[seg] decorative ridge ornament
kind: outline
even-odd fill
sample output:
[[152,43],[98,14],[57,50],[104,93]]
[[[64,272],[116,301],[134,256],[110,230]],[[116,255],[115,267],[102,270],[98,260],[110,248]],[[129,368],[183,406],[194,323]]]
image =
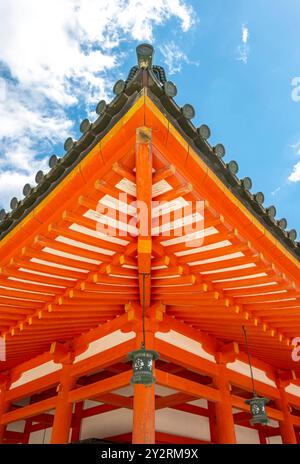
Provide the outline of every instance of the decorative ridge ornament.
[[247,334],[245,326],[242,326],[243,329],[248,358],[252,383],[253,395],[251,399],[245,401],[245,403],[250,405],[250,411],[252,415],[252,419],[250,420],[250,424],[253,425],[259,424],[264,425],[268,425],[268,418],[266,412],[265,406],[269,401],[269,399],[264,397],[260,397],[257,395],[254,383],[253,368],[252,370],[251,358],[249,350]]
[[145,278],[147,274],[143,273],[143,284],[142,307],[142,328],[143,338],[140,349],[129,353],[128,357],[132,362],[133,372],[133,376],[131,380],[131,384],[141,384],[149,387],[157,381],[153,375],[153,361],[157,360],[159,356],[157,352],[153,350],[147,350],[146,347],[145,319]]
[[149,44],[144,43],[137,46],[136,50],[139,68],[147,69],[151,69],[152,68],[152,64],[154,52],[154,50],[153,46]]

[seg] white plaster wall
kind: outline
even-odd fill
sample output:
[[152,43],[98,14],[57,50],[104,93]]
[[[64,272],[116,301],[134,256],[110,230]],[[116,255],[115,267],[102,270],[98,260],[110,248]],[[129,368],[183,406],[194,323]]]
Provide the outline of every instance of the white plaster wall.
[[83,419],[82,423],[80,439],[95,438],[103,438],[107,437],[131,432],[132,428],[132,411],[124,408],[112,411],[95,416]]
[[88,349],[79,355],[75,359],[75,363],[76,363],[106,350],[113,347],[132,339],[135,337],[135,332],[124,333],[120,330],[116,331],[90,343]]
[[210,441],[210,437],[209,422],[208,418],[188,413],[167,408],[156,411],[156,431],[161,432],[182,436],[195,439]]
[[[210,441],[209,419],[205,417],[199,416],[181,411],[165,408],[165,409],[156,411],[156,431],[200,440]],[[121,434],[130,433],[132,430],[132,411],[124,408],[83,419],[82,422],[80,439],[97,438],[104,438]],[[235,425],[235,431],[238,444],[260,444],[258,432],[243,426]],[[31,433],[29,443],[32,444],[50,444],[52,428],[47,428],[46,432],[43,430]],[[9,426],[9,430],[18,431],[23,431],[24,421],[20,421]],[[267,438],[268,443],[273,444],[282,444],[281,436]],[[102,403],[91,401],[86,401],[84,407],[86,409]],[[190,403],[205,407],[204,400],[197,400]]]
[[[110,334],[90,343],[86,351],[82,353],[75,358],[75,363],[88,358],[92,356],[131,339],[135,337],[135,332],[124,333],[120,331],[122,330],[118,330]],[[24,372],[19,379],[11,384],[10,389],[12,389],[25,384],[36,379],[50,374],[61,369],[62,365],[53,361],[49,361],[29,370]]]
[[[236,372],[238,372],[248,377],[250,377],[250,370],[249,365],[241,361],[237,360],[235,362],[227,364],[227,368]],[[254,367],[253,368],[253,375],[255,379],[268,385],[272,386],[276,388],[276,386],[275,382],[270,379],[266,376],[265,372],[261,370]]]
[[208,405],[208,401],[204,399],[197,399],[199,400],[194,400],[188,403],[189,404],[204,408],[206,408],[207,410]]
[[271,419],[268,419],[268,426],[275,428],[279,427],[279,422],[275,420]]
[[237,442],[239,444],[260,444],[260,441],[258,433],[256,430],[251,429],[237,425],[235,425],[235,430]]
[[190,338],[175,331],[171,330],[168,333],[156,332],[155,337],[163,341],[167,342],[191,353],[215,363],[215,358],[213,356],[203,349],[202,344]]
[[285,390],[286,392],[296,396],[299,397],[300,397],[300,388],[299,386],[292,383],[288,385]]
[[30,435],[29,444],[49,444],[51,439],[52,428],[47,428],[47,429],[34,432],[33,431]]
[[87,400],[84,401],[84,405],[83,409],[87,409],[98,406],[102,404],[104,404],[97,401]]
[[270,444],[282,444],[282,440],[281,436],[273,436],[275,437],[271,437],[267,438],[267,442]]
[[29,370],[23,373],[19,379],[15,382],[13,382],[10,388],[10,389],[18,387],[31,381],[49,374],[61,369],[61,364],[54,363],[54,361],[50,361],[48,362],[43,364],[35,368]]
[[17,422],[16,422],[9,424],[8,424],[6,429],[9,431],[19,432],[23,433],[24,432],[25,422],[26,421],[22,420]]
[[[207,418],[167,408],[156,412],[156,431],[166,433],[202,440],[210,441],[209,422]],[[118,410],[105,413],[88,418],[83,419],[80,439],[95,438],[102,438],[132,432],[132,411],[123,408]],[[88,406],[91,407],[95,405],[93,402],[89,402]]]

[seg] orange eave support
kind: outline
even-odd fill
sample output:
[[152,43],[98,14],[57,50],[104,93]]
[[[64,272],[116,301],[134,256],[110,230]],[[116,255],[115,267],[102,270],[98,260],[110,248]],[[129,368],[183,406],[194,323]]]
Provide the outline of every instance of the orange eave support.
[[[133,146],[135,142],[136,128],[144,126],[151,128],[153,145],[162,152],[168,161],[178,169],[185,178],[187,183],[192,183],[195,191],[199,196],[205,198],[209,205],[230,220],[231,225],[237,228],[240,234],[247,240],[268,260],[276,265],[291,281],[295,281],[300,286],[300,263],[247,209],[230,191],[208,167],[161,112],[147,95],[144,90],[133,106],[115,125],[109,132],[54,190],[0,242],[1,267],[8,263],[17,253],[26,252],[26,244],[29,248],[34,238],[38,234],[42,236],[48,229],[49,222],[54,222],[62,216],[63,211],[68,209],[72,210],[72,204],[85,188],[87,183],[91,184],[111,171],[113,165],[119,158],[121,153]],[[282,338],[283,343],[287,341]]]

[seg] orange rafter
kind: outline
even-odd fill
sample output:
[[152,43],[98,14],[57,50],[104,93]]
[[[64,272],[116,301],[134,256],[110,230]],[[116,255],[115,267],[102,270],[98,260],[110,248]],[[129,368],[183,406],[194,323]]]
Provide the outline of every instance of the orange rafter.
[[[283,247],[245,208],[204,163],[147,96],[143,95],[122,119],[30,215],[0,243],[3,258],[0,263],[0,326],[6,339],[10,363],[22,358],[22,346],[28,347],[28,357],[44,349],[57,337],[68,339],[123,314],[128,301],[135,303],[139,300],[141,282],[137,279],[142,268],[151,276],[146,285],[147,300],[166,304],[166,313],[219,337],[241,342],[240,326],[244,322],[248,327],[254,354],[273,361],[279,367],[291,366],[290,350],[292,337],[297,335],[297,310],[299,306],[299,264]],[[163,213],[152,219],[154,227],[164,227],[165,233],[159,237],[124,235],[119,226],[126,229],[128,221],[135,218],[134,210],[125,218],[115,200],[126,191],[128,204],[140,198],[169,201],[189,201],[204,200],[204,221],[199,217],[196,222],[204,227],[202,246],[190,241],[190,249],[178,234],[180,228],[176,222],[176,212]],[[107,204],[108,198],[113,208],[105,213],[110,221],[115,210],[117,226],[112,227],[116,237],[110,237],[99,233],[98,204]],[[153,130],[151,143],[139,143],[135,146],[137,128],[143,128],[143,124]],[[3,363],[3,369],[11,364]]]

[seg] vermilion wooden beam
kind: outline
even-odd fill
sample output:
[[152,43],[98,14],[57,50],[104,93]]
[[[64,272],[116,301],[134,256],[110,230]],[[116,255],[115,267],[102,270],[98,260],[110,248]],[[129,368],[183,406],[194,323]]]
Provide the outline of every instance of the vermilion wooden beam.
[[5,441],[14,440],[15,443],[22,443],[24,439],[24,435],[22,432],[10,431],[6,431],[5,436]]
[[216,365],[212,362],[208,360],[199,357],[193,354],[175,346],[158,339],[156,339],[156,349],[160,354],[161,358],[168,361],[176,364],[180,364],[180,366],[193,370],[200,373],[207,374],[213,376],[217,374],[217,369]]
[[98,401],[108,405],[111,405],[116,406],[120,408],[132,409],[133,407],[133,400],[131,397],[127,397],[113,393],[108,393],[104,394],[99,396],[100,397],[93,398],[93,401]]
[[153,176],[153,181],[152,179],[153,185],[162,180],[164,180],[172,176],[176,173],[176,168],[171,164],[172,165],[165,166],[161,168],[156,170]]
[[155,404],[155,408],[156,410],[176,406],[182,403],[186,403],[195,399],[196,398],[192,396],[184,393],[177,393],[163,397],[160,397],[156,398]]
[[[185,412],[199,416],[206,417],[210,417],[210,413],[209,410],[203,407],[197,406],[193,404],[185,403],[181,403],[183,404],[179,404],[171,406],[173,409]],[[195,400],[195,398],[192,399]],[[210,403],[212,402],[207,402]],[[214,404],[216,403],[211,403]]]
[[55,408],[57,397],[53,397],[30,405],[22,407],[16,410],[11,411],[4,414],[3,415],[0,421],[1,424],[6,424],[29,418],[52,409]]
[[172,374],[167,373],[160,370],[156,370],[155,372],[158,384],[169,387],[195,397],[198,398],[205,398],[211,401],[216,402],[220,402],[221,398],[219,391],[211,387],[209,387],[197,383]]
[[[54,274],[54,276],[39,275],[32,272],[27,272],[13,268],[5,267],[7,268],[0,268],[0,273],[8,277],[20,279],[27,281],[40,283],[59,286],[66,287],[70,287],[74,285],[71,280],[68,280],[64,278],[57,278]],[[51,272],[48,273],[51,274]]]
[[48,234],[52,239],[58,236],[63,236],[69,239],[74,240],[84,245],[88,245],[97,247],[111,250],[112,252],[121,253],[123,252],[123,246],[115,243],[108,240],[104,240],[100,235],[95,237],[67,228],[55,225],[56,224],[50,224],[48,227]]
[[92,384],[72,390],[68,396],[69,403],[75,403],[87,399],[91,399],[99,397],[100,395],[108,393],[112,390],[118,389],[127,386],[130,382],[132,374],[131,370],[114,376],[107,379],[96,382]]
[[[202,440],[197,440],[189,437],[170,434],[162,432],[155,432],[155,444],[209,444],[210,442]],[[116,435],[114,436],[106,437],[103,439],[109,442],[124,443],[131,443],[132,437],[132,433],[126,433],[124,434]]]
[[104,351],[90,357],[86,359],[79,361],[73,365],[72,374],[74,377],[78,377],[82,375],[85,375],[94,371],[99,370],[99,368],[103,369],[108,366],[116,363],[122,361],[126,360],[128,354],[134,347],[134,340],[129,340],[129,341],[122,343]]
[[[22,385],[11,389],[7,393],[7,399],[10,401],[16,401],[25,397],[31,396],[38,391],[42,391],[52,387],[58,383],[59,379],[59,372],[54,372],[47,375],[41,377],[35,380],[33,380]],[[45,411],[40,411],[43,412]]]
[[64,289],[57,286],[43,285],[41,284],[39,285],[27,282],[21,282],[14,280],[13,280],[6,278],[0,278],[0,286],[6,287],[19,290],[24,290],[36,292],[40,292],[44,293],[53,294],[53,293],[58,294],[63,293]]
[[151,238],[152,218],[152,136],[151,129],[145,127],[137,128],[136,137],[135,159],[136,169],[136,190],[139,219],[138,227],[139,231],[138,242],[138,265],[140,296],[140,305],[144,303],[146,308],[150,306],[151,282],[150,274],[151,270],[152,236]]

